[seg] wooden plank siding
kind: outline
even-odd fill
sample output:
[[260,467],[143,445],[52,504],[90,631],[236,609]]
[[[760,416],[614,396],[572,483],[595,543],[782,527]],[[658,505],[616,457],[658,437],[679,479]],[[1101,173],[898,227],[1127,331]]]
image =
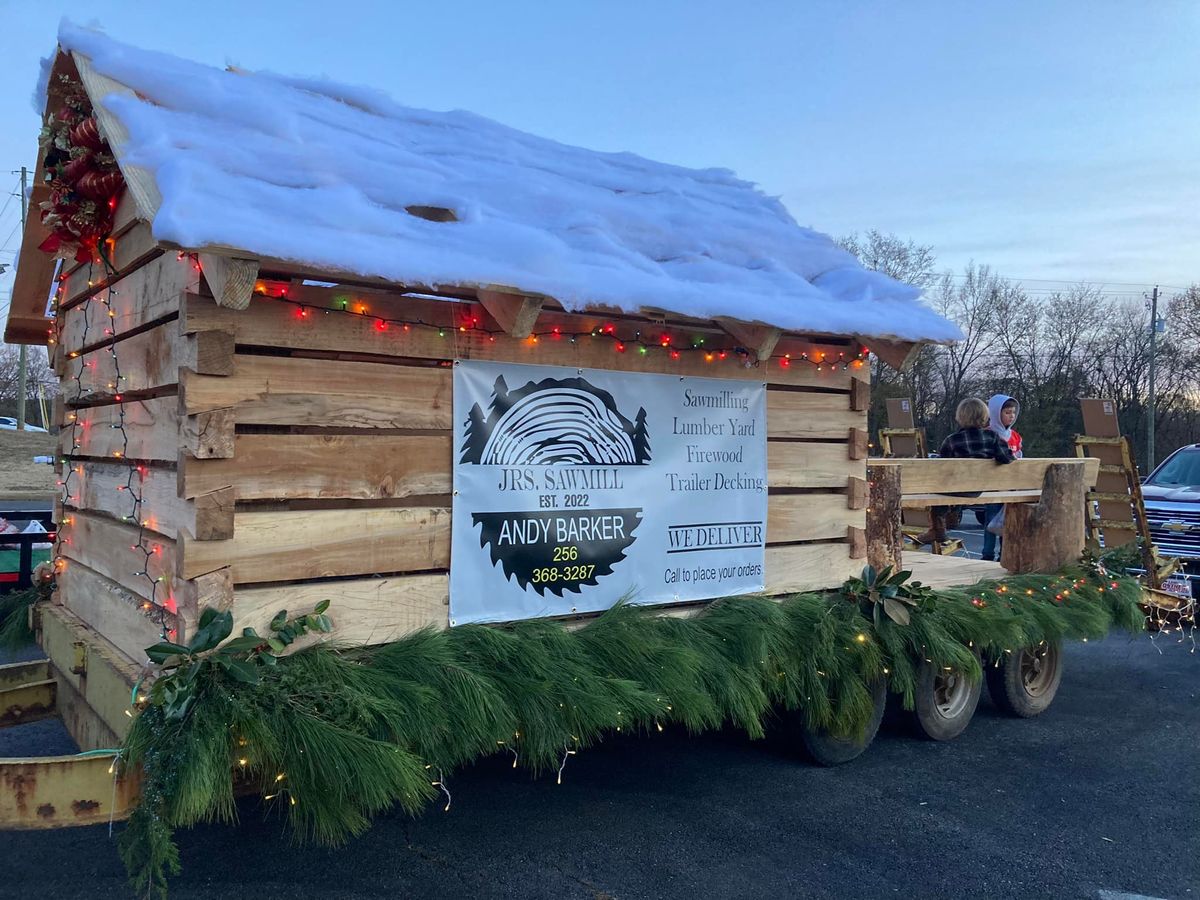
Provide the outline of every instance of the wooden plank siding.
[[111,398],[118,395],[142,393],[177,384],[181,368],[218,376],[232,374],[234,363],[232,335],[221,332],[204,332],[185,335],[180,333],[177,319],[167,322],[68,359],[66,365],[71,402]]
[[[111,281],[115,282],[141,266],[162,255],[162,251],[152,235],[150,225],[136,220],[125,232],[110,240],[107,249],[114,271]],[[88,262],[83,264],[69,272],[62,283],[62,306],[67,307],[80,302],[107,287],[110,281],[104,264]]]
[[169,612],[151,607],[146,597],[129,590],[81,563],[72,560],[57,576],[58,601],[113,644],[132,660],[141,662],[146,648],[160,641],[164,625],[169,631],[178,629],[180,617]]
[[[186,331],[229,331],[238,345],[279,348],[310,353],[344,354],[436,360],[475,359],[582,368],[621,369],[650,373],[763,381],[771,384],[850,392],[852,372],[828,364],[819,369],[800,360],[800,353],[829,354],[847,353],[849,348],[828,347],[800,341],[781,341],[775,354],[795,351],[795,361],[785,367],[777,360],[748,367],[730,359],[705,362],[701,353],[685,352],[676,360],[657,347],[642,355],[631,350],[618,354],[611,339],[603,337],[558,338],[518,339],[508,335],[459,330],[462,322],[489,320],[483,306],[389,295],[366,301],[381,315],[431,323],[434,327],[413,327],[409,332],[395,324],[380,332],[373,316],[323,311],[343,297],[353,304],[354,292],[303,287],[315,302],[307,316],[299,317],[300,307],[293,302],[256,296],[247,310],[232,310],[218,306],[211,298],[187,294],[180,314]],[[708,346],[728,346],[731,340],[717,330],[663,326],[642,321],[637,324],[651,335],[670,334],[674,346],[691,347],[693,339],[703,336]],[[536,325],[540,331],[560,327],[564,333],[601,328],[620,319],[544,312]],[[631,340],[635,325],[621,324],[623,330]]]
[[[78,304],[62,311],[57,345],[64,354],[76,353],[99,346],[112,337],[107,332],[120,336],[177,314],[185,292],[197,290],[199,275],[186,259],[178,260],[174,254],[164,254],[129,274],[113,285],[107,296],[109,300],[108,307],[98,298],[89,303]],[[115,315],[108,316],[109,308]]]
[[[148,587],[133,527],[119,521],[134,508],[122,486],[129,471],[114,454],[124,449],[109,344],[115,332],[123,394],[141,395],[124,402],[129,457],[144,464],[138,476],[152,546],[151,572],[179,610],[175,622],[183,637],[205,604],[233,609],[236,628],[264,626],[279,609],[300,610],[332,598],[333,639],[352,644],[391,641],[424,625],[447,626],[452,474],[452,361],[459,358],[755,381],[767,384],[768,515],[767,595],[833,587],[862,568],[851,556],[850,536],[866,526],[861,489],[867,461],[858,457],[866,425],[865,373],[841,368],[857,351],[857,344],[781,338],[771,358],[753,366],[753,357],[705,362],[700,352],[673,359],[661,348],[621,354],[606,337],[518,339],[502,332],[481,304],[402,296],[395,292],[290,285],[290,298],[310,304],[306,316],[295,303],[256,295],[246,310],[223,309],[207,296],[191,261],[170,251],[152,258],[135,223],[118,242],[123,277],[111,288],[112,318],[96,299],[88,302],[84,270],[69,275],[65,292],[76,301],[63,312],[58,361],[69,401],[62,414],[80,423],[73,497],[67,506],[68,572],[61,594],[70,609],[136,659],[147,636],[157,639],[157,613],[143,608]],[[625,316],[574,315],[545,307],[533,330],[589,331],[613,322],[623,335],[639,328],[654,340],[665,333],[676,347],[729,347],[732,339],[712,323],[654,323]],[[371,313],[438,324],[444,329],[380,327]],[[368,305],[367,315],[323,314],[341,298]],[[71,408],[77,371],[88,403]],[[458,329],[464,323],[481,324],[497,333]]]
[[[328,611],[335,629],[326,639],[344,644],[377,644],[396,640],[420,628],[430,626],[449,627],[449,584],[447,572],[262,586],[236,589],[234,602],[235,634],[245,627],[254,627],[262,634],[273,616],[280,610],[306,610],[327,599],[332,601]],[[863,561],[850,559],[847,544],[813,544],[766,548],[766,596],[776,596],[826,589],[862,571]],[[668,605],[660,608],[669,611],[681,607]]]
[[[234,584],[307,579],[377,573],[415,572],[449,568],[451,510],[446,507],[369,507],[365,508],[251,511],[236,511],[232,539],[201,541],[182,536],[179,573],[184,578],[192,578],[231,565]],[[865,511],[848,509],[845,494],[800,494],[768,497],[768,544],[846,539],[848,526],[865,527]]]

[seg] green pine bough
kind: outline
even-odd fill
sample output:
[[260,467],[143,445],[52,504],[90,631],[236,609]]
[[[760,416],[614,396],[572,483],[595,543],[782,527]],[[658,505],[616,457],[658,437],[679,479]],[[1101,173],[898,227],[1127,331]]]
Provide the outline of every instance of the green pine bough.
[[796,710],[811,725],[847,735],[862,731],[872,712],[871,684],[883,678],[911,709],[919,666],[926,660],[980,677],[980,659],[1047,641],[1103,637],[1112,627],[1141,631],[1140,585],[1089,565],[1050,576],[1019,576],[966,588],[935,591],[909,580],[909,572],[867,570],[836,593],[794,595],[782,601],[742,597],[714,602],[692,618],[665,617],[622,604],[575,630],[547,621],[420,631],[383,647],[340,649],[324,642],[281,655],[296,638],[332,627],[323,603],[309,615],[275,617],[269,638],[248,631],[230,640],[231,615],[207,610],[190,645],[159,644],[147,652],[163,669],[148,691],[121,752],[125,766],[143,767],[143,796],[121,837],[120,850],[136,890],[166,895],[167,876],[180,870],[173,830],[203,821],[235,821],[235,794],[250,788],[285,813],[298,840],[338,846],[368,828],[373,815],[397,806],[414,815],[434,798],[442,773],[489,754],[507,752],[536,773],[559,767],[566,754],[594,743],[610,732],[654,732],[669,724],[697,733],[731,724],[761,738],[776,710]]
[[29,608],[35,604],[49,599],[51,587],[48,583],[40,583],[24,589],[0,595],[0,651],[15,651],[32,644],[36,637],[29,624]]

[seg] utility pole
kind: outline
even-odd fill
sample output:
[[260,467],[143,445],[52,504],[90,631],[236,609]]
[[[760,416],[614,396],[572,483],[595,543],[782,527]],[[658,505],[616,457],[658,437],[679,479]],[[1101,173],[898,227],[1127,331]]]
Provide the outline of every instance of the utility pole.
[[[25,414],[27,382],[27,364],[28,346],[22,342],[19,346],[19,365],[17,411],[17,429],[21,431],[25,430],[26,424]],[[22,166],[20,171],[21,181],[20,196],[21,232],[23,241],[25,232],[27,211],[28,171],[26,167]]]
[[1147,441],[1146,470],[1147,475],[1155,468],[1155,422],[1156,388],[1155,382],[1156,374],[1156,347],[1158,328],[1158,307],[1159,289],[1157,285],[1153,289],[1151,297],[1149,379],[1149,391],[1147,413]]

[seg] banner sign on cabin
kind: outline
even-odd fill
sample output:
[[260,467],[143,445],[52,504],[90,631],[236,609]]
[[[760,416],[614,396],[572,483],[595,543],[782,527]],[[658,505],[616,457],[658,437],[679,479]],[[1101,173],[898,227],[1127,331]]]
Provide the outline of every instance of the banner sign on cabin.
[[463,360],[455,363],[453,384],[454,448],[450,623],[493,622],[605,610],[620,600],[642,604],[694,601],[763,590],[767,507],[766,416],[765,385],[761,383]]

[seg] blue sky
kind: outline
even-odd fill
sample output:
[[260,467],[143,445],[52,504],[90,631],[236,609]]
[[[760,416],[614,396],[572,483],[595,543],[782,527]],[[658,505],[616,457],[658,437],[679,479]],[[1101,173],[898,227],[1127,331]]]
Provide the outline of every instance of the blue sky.
[[[59,18],[98,23],[118,39],[219,65],[227,63],[377,86],[412,106],[468,109],[526,130],[595,149],[624,150],[688,166],[730,168],[782,198],[798,221],[835,235],[873,227],[934,245],[940,269],[981,261],[1041,292],[1054,288],[1055,280],[1096,282],[1133,293],[1153,282],[1179,287],[1200,280],[1200,65],[1200,3],[1060,2],[709,2],[705,0],[402,3],[343,0],[339,3],[209,2],[32,3],[2,1],[0,45],[6,75],[0,83],[0,180],[6,193],[17,180],[7,171],[35,163],[38,120],[30,101],[40,58],[52,51]],[[11,260],[17,237],[5,238],[16,221],[15,201],[0,216],[0,263]],[[0,303],[4,302],[10,276],[0,276]]]

